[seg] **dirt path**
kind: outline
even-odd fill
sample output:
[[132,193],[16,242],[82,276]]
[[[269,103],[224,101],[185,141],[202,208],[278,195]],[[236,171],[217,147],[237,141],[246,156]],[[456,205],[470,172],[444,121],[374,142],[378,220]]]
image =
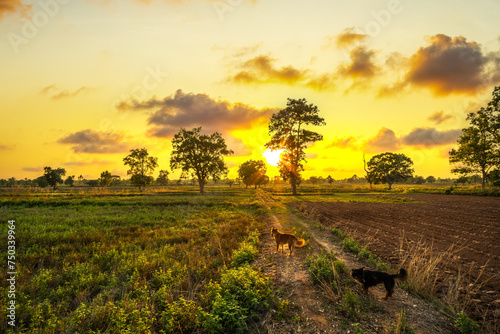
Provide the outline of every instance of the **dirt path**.
[[[340,247],[329,238],[330,233],[322,230],[320,226],[290,213],[268,214],[267,221],[270,231],[262,236],[262,249],[257,265],[263,269],[264,274],[270,277],[276,289],[281,289],[284,293],[284,298],[289,300],[296,308],[296,312],[302,320],[295,323],[268,323],[267,327],[270,333],[354,333],[354,327],[348,323],[358,323],[365,333],[389,333],[390,326],[397,321],[399,312],[403,310],[407,317],[409,325],[413,327],[416,333],[433,334],[455,333],[456,331],[445,317],[423,301],[407,294],[403,289],[396,288],[393,296],[386,301],[381,298],[386,294],[382,285],[370,289],[369,294],[374,296],[378,311],[370,313],[355,321],[349,320],[326,298],[323,290],[312,282],[305,261],[308,253],[317,254],[322,251],[328,252],[333,251],[337,253],[337,258],[343,261],[349,269],[362,267],[367,265],[359,262],[355,256],[349,253],[344,253]],[[305,248],[296,248],[292,257],[288,256],[287,250],[283,253],[276,253],[276,244],[270,233],[271,227],[276,227],[282,231],[292,231],[292,225],[301,225],[310,237]],[[266,192],[258,192],[261,202],[270,209],[282,207],[279,212],[287,211]],[[361,289],[355,285],[354,291],[361,295]]]
[[[304,248],[295,248],[293,256],[288,256],[288,249],[285,245],[285,252],[281,254],[281,246],[279,253],[276,253],[276,244],[271,234],[271,228],[275,227],[282,231],[286,230],[286,228],[275,214],[271,214],[266,217],[269,228],[269,232],[261,236],[263,246],[261,250],[257,266],[261,266],[265,275],[271,278],[275,288],[282,289],[284,293],[284,299],[291,300],[298,309],[299,316],[304,320],[295,324],[283,323],[274,323],[266,325],[270,333],[312,333],[331,332],[329,323],[321,306],[321,297],[320,293],[314,286],[308,272],[305,264],[306,256]],[[269,209],[275,204],[271,197],[266,193],[260,193],[260,198],[263,204]]]

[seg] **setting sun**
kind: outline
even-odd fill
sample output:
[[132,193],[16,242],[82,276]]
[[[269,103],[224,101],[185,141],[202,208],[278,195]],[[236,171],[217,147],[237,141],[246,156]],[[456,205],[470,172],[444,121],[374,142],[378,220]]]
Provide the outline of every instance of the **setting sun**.
[[264,158],[265,157],[268,164],[273,166],[277,166],[280,160],[280,156],[283,151],[283,150],[274,150],[267,149],[263,154]]

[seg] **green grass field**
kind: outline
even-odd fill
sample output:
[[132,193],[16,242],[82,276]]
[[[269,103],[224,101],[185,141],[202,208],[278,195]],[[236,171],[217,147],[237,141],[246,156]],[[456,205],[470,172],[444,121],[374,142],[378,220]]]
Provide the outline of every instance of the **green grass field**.
[[[230,264],[232,254],[252,232],[262,227],[258,219],[263,210],[252,198],[254,191],[233,191],[228,188],[211,189],[211,194],[203,195],[192,192],[170,192],[146,194],[121,193],[99,194],[59,194],[22,196],[15,199],[4,196],[0,203],[3,223],[0,232],[3,237],[7,233],[7,220],[15,220],[17,278],[16,276],[16,329],[21,333],[100,332],[126,332],[126,328],[138,333],[159,332],[175,323],[176,314],[172,307],[176,302],[190,300],[195,304],[179,305],[179,309],[201,309],[209,313],[211,304],[206,292],[209,282],[219,280],[225,266]],[[0,332],[7,331],[6,311],[3,306],[0,311]],[[0,293],[3,305],[7,305],[7,290],[3,283]],[[3,255],[7,248],[7,239],[3,238],[0,243]],[[191,326],[198,326],[194,318],[183,321]],[[7,271],[1,271],[0,279],[5,282]]]

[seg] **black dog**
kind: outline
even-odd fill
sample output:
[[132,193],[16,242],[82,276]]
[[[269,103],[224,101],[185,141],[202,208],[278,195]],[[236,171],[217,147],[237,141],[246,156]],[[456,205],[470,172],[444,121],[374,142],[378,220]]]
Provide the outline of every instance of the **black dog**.
[[386,292],[386,296],[382,299],[386,299],[392,295],[395,285],[395,280],[393,279],[398,279],[402,281],[406,280],[408,275],[405,269],[401,268],[399,274],[392,275],[384,272],[378,271],[374,271],[364,270],[364,267],[359,269],[352,269],[352,277],[363,285],[363,291],[368,294],[368,288],[376,285],[383,282],[385,286]]

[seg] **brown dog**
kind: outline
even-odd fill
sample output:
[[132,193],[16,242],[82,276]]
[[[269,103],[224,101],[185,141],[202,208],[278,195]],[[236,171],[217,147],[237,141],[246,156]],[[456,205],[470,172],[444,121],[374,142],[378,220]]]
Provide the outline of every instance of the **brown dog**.
[[296,238],[293,234],[283,233],[279,232],[277,228],[272,228],[271,233],[274,238],[275,239],[277,248],[276,247],[276,252],[278,252],[280,244],[282,247],[282,254],[284,251],[284,244],[288,244],[289,249],[290,251],[289,255],[291,256],[293,251],[295,247],[301,247],[305,245],[305,240]]

